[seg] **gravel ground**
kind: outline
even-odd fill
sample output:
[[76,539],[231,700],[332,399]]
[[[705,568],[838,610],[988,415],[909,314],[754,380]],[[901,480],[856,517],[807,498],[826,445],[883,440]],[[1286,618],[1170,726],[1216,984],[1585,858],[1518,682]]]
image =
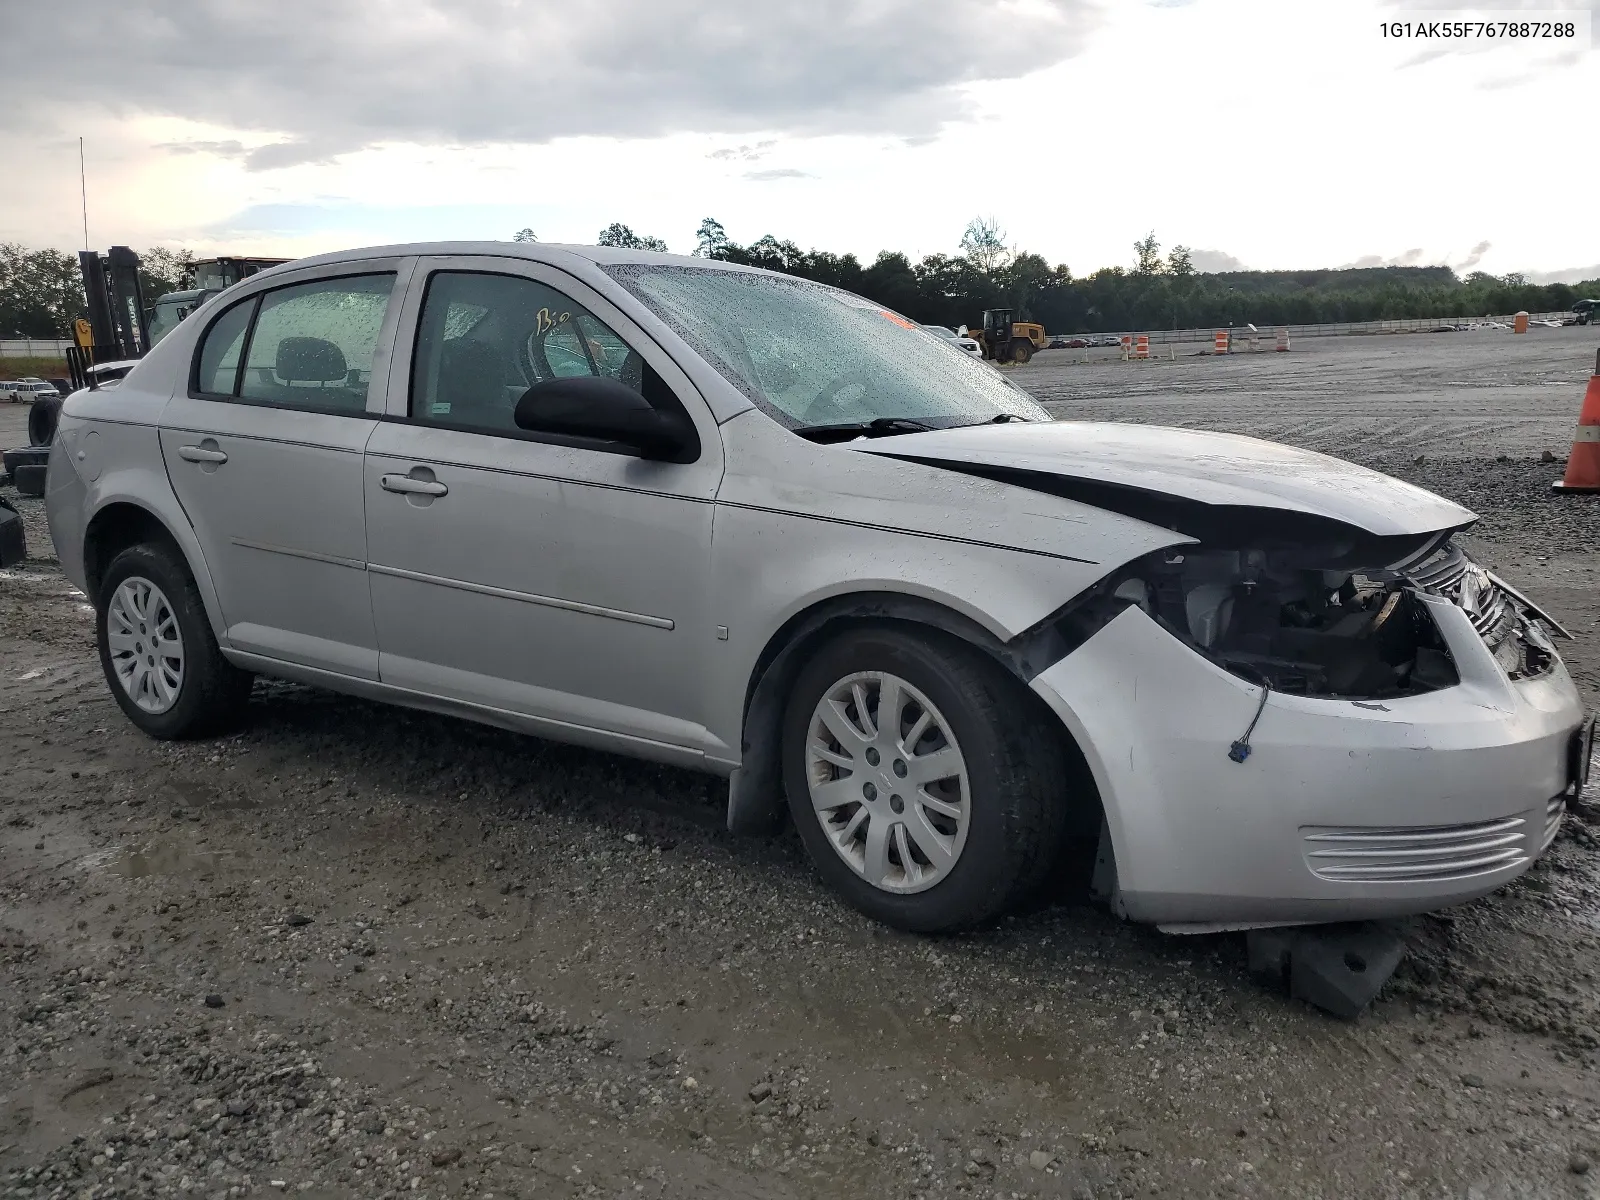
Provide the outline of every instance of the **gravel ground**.
[[[1238,936],[1173,939],[1120,923],[1069,895],[978,934],[930,940],[880,929],[839,906],[812,876],[794,839],[738,840],[725,835],[715,780],[282,684],[258,684],[247,729],[215,743],[161,745],[136,734],[110,700],[93,654],[91,614],[51,559],[39,504],[6,491],[26,516],[33,560],[0,576],[0,1196],[666,1196],[671,1197],[1600,1196],[1599,869],[1600,819],[1578,814],[1536,870],[1495,897],[1419,921],[1402,971],[1360,1021],[1342,1024],[1251,984]],[[1473,548],[1570,624],[1570,661],[1591,703],[1600,701],[1600,501],[1549,498],[1544,448],[1564,457],[1591,347],[1573,339],[1559,362],[1489,333],[1299,345],[1289,356],[1074,366],[1056,351],[1015,372],[1060,412],[1258,431],[1377,463],[1482,513]],[[1443,385],[1428,347],[1455,358],[1445,376],[1480,381],[1505,368],[1504,387]],[[1295,424],[1312,388],[1347,415]],[[1529,380],[1547,367],[1569,383],[1547,393]],[[1481,414],[1517,397],[1499,426]]]

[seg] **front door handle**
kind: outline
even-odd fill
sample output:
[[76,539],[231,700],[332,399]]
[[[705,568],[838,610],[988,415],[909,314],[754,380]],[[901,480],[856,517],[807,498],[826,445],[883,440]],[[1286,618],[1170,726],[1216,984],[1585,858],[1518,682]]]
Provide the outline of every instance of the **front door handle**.
[[223,464],[228,461],[228,455],[223,450],[198,446],[181,446],[178,451],[179,456],[187,461],[198,463]]
[[381,477],[380,482],[383,489],[395,493],[421,495],[433,497],[441,497],[448,494],[448,488],[444,483],[433,480],[415,478],[408,475],[386,474]]

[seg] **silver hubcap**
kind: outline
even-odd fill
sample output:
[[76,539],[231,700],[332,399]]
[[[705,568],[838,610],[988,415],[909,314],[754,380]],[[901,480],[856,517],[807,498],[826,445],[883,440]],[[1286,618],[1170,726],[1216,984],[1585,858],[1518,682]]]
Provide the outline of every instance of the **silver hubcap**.
[[177,702],[184,678],[184,648],[176,617],[166,596],[153,582],[135,575],[123,581],[114,592],[107,611],[107,637],[113,671],[118,682],[139,709],[152,714],[165,713]]
[[863,672],[844,678],[831,687],[813,711],[807,738],[806,767],[810,796],[816,816],[835,851],[859,875],[877,889],[912,894],[933,887],[948,875],[962,852],[969,827],[970,791],[964,759],[947,723],[935,706],[907,681],[885,672]]

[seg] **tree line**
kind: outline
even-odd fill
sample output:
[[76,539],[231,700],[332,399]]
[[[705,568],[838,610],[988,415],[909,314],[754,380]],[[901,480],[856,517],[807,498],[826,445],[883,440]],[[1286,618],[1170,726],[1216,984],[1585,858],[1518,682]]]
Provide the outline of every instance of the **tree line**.
[[[1041,322],[1050,333],[1119,333],[1146,329],[1287,325],[1569,310],[1577,299],[1600,296],[1600,280],[1535,286],[1516,273],[1499,277],[1476,271],[1462,278],[1448,267],[1388,267],[1294,271],[1198,272],[1187,247],[1173,246],[1165,254],[1153,233],[1135,243],[1129,266],[1106,267],[1084,276],[1010,244],[993,218],[975,218],[964,231],[955,254],[930,254],[915,262],[902,252],[882,251],[866,266],[854,254],[808,249],[769,234],[745,246],[732,241],[721,222],[708,217],[698,226],[695,256],[761,267],[853,291],[922,323],[978,326],[985,309],[1011,307],[1017,319]],[[0,336],[63,337],[85,305],[77,257],[53,249],[29,250],[16,243],[0,243]],[[147,302],[185,285],[193,254],[160,247],[141,253],[141,284]],[[615,222],[596,235],[598,245],[666,250],[663,240]],[[537,241],[532,228],[516,232],[515,241]]]
[[[17,243],[0,242],[0,337],[67,338],[72,322],[87,310],[78,256],[53,249],[30,250]],[[140,285],[147,304],[162,295],[186,286],[195,256],[189,251],[158,247],[140,253]]]
[[[1600,295],[1600,279],[1576,284],[1532,285],[1521,275],[1470,274],[1464,279],[1445,266],[1200,273],[1194,268],[1190,248],[1174,245],[1165,255],[1153,232],[1134,244],[1130,267],[1110,266],[1079,278],[1064,264],[1052,266],[1041,255],[1012,248],[994,218],[975,218],[963,232],[957,255],[931,254],[914,263],[903,252],[883,251],[867,266],[854,255],[802,249],[794,242],[767,235],[746,246],[732,242],[719,220],[706,218],[697,230],[696,256],[770,269],[853,291],[926,324],[978,326],[984,309],[1011,307],[1019,320],[1040,321],[1050,333],[1117,333],[1147,329],[1334,323],[1403,318],[1460,317],[1568,310],[1576,299]],[[636,236],[627,225],[614,224],[601,234],[598,244],[662,250],[660,238]]]
[[1460,279],[1449,267],[1384,267],[1342,270],[1197,272],[1189,248],[1175,245],[1165,256],[1153,233],[1134,244],[1130,267],[1112,266],[1078,277],[1064,263],[1052,266],[1040,255],[1007,246],[1004,233],[992,219],[975,219],[965,230],[958,255],[931,254],[914,263],[905,254],[884,250],[866,267],[854,255],[802,249],[768,235],[745,247],[731,241],[720,223],[708,217],[699,227],[696,255],[776,270],[854,291],[921,322],[955,327],[980,324],[984,309],[1011,307],[1019,320],[1040,321],[1050,333],[1118,333],[1146,329],[1307,324],[1569,310],[1576,299],[1600,295],[1600,280],[1568,284],[1533,285],[1520,275],[1495,276],[1479,271]]

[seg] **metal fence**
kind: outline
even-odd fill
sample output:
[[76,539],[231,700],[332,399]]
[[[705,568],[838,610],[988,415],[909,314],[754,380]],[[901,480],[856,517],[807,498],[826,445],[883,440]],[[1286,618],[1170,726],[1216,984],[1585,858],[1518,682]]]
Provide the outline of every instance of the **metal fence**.
[[67,339],[44,339],[17,338],[13,339],[0,339],[0,358],[60,357],[73,342]]
[[[1442,317],[1281,326],[1271,325],[1258,325],[1257,339],[1272,340],[1280,328],[1286,328],[1290,339],[1330,336],[1397,334],[1427,332],[1447,327],[1498,322],[1510,327],[1514,318],[1511,314],[1476,318],[1456,317]],[[1228,327],[1215,326],[1197,329],[1151,331],[1147,333],[1150,344],[1185,343],[1211,343],[1219,330]],[[1531,322],[1573,320],[1572,312],[1530,313]],[[1233,326],[1230,331],[1235,340],[1244,340],[1251,336],[1246,326]]]

